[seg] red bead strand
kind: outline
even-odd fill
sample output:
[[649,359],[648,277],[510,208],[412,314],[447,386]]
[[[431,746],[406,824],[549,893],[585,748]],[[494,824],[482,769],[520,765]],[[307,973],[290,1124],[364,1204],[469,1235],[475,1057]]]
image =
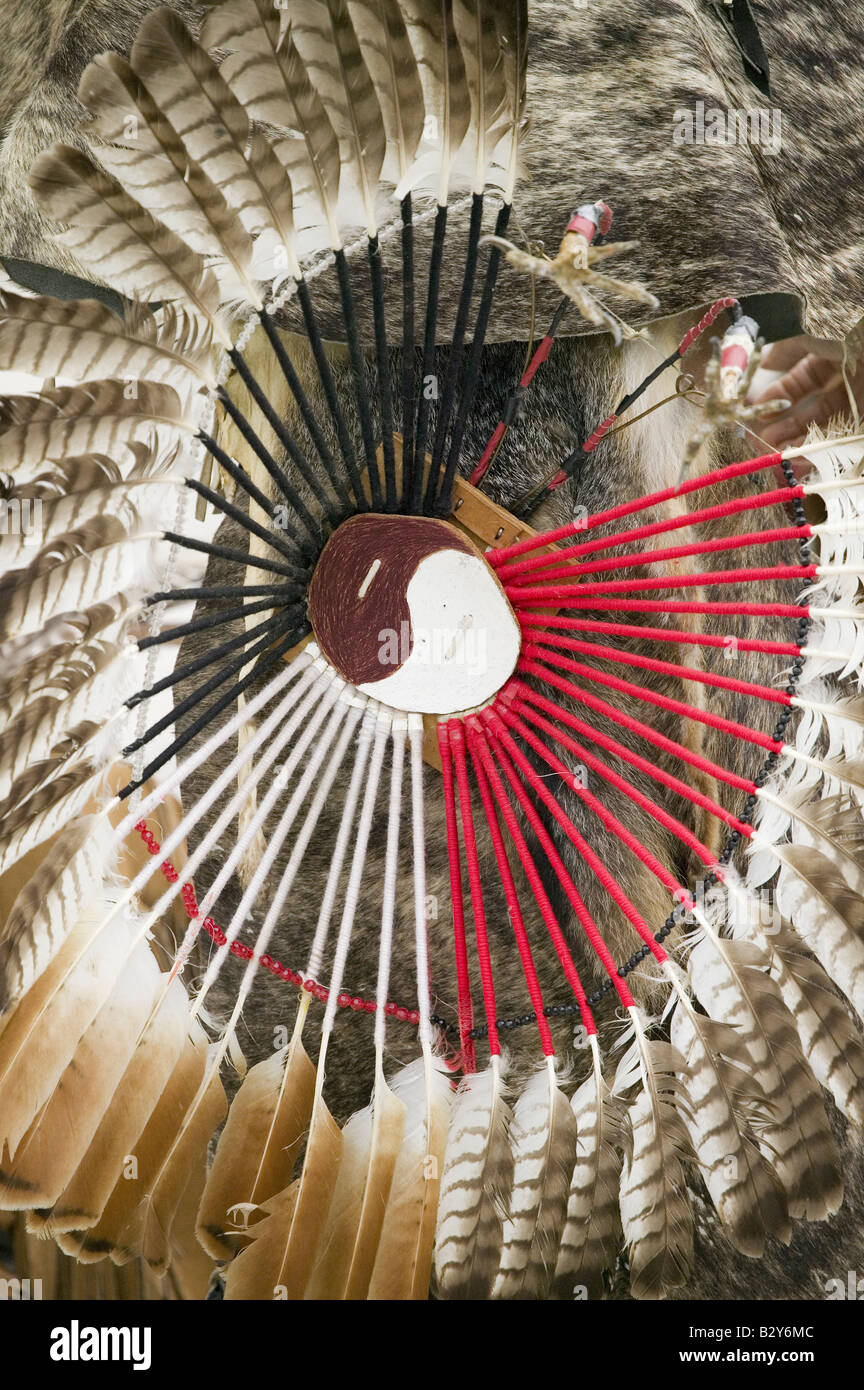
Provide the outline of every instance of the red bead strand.
[[[329,996],[328,988],[289,968],[266,953],[260,957],[260,966],[287,983],[299,986],[320,1001],[325,1003]],[[340,1008],[373,1013],[377,1011],[377,1002],[340,992],[336,1001]],[[419,1011],[389,1002],[385,1007],[385,1012],[399,1021],[419,1026]],[[194,887],[190,882],[181,887],[181,896],[187,916],[190,920],[198,915],[198,905]],[[134,826],[151,855],[161,854],[161,846],[145,822],[141,821]],[[223,946],[228,938],[212,917],[206,916],[201,924],[216,945]],[[230,953],[239,959],[248,960],[254,956],[254,951],[248,944],[235,940],[230,947]],[[167,858],[159,866],[168,883],[175,883],[180,875],[175,867]]]

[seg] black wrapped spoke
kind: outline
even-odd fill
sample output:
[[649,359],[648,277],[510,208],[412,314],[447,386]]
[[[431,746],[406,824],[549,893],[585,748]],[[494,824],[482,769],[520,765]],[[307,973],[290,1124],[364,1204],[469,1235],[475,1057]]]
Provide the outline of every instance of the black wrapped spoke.
[[262,540],[292,563],[298,558],[297,548],[286,542],[274,529],[263,526],[212,489],[194,479],[187,479],[187,485],[190,489],[207,500],[225,515],[233,520],[245,530]]
[[[474,333],[451,437],[445,472],[441,481],[436,510],[437,515],[448,516],[452,508],[452,490],[457,470],[468,419],[476,397],[482,356],[502,254],[500,247],[492,246],[488,259]],[[512,204],[504,203],[499,210],[495,227],[495,235],[503,237],[508,226]]]
[[414,464],[414,433],[416,402],[414,253],[412,198],[409,192],[401,202],[402,229],[401,238],[403,302],[402,339],[402,476],[401,503],[404,511],[411,493]]
[[139,650],[144,650],[189,636],[195,633],[213,629],[224,623],[242,619],[273,608],[275,603],[270,596],[257,602],[225,609],[194,619],[187,623],[166,629],[159,633],[139,640],[138,645]]
[[398,503],[396,485],[393,433],[393,406],[386,324],[384,288],[380,246],[376,236],[369,239],[368,248],[375,338],[376,362],[380,403],[381,431],[385,481],[385,510],[391,513],[396,511]]
[[302,279],[297,282],[297,293],[312,352],[315,360],[327,404],[334,423],[357,507],[361,511],[369,510],[365,495],[355,453],[343,411],[340,406],[331,368],[325,350],[306,282]]
[[207,450],[216,461],[245,493],[259,505],[265,514],[272,517],[276,511],[277,505],[261,491],[245,471],[209,434],[202,430],[196,436],[204,445]]
[[254,555],[246,551],[184,536],[175,532],[168,531],[163,534],[165,539],[185,548],[208,555],[235,561],[242,565],[265,570],[292,578],[303,580],[308,577],[309,568],[276,560]]
[[484,201],[483,195],[474,193],[472,203],[465,266],[447,366],[436,419],[436,428],[424,501],[424,511],[429,512],[437,511],[440,501],[439,486],[441,468],[462,361],[465,334],[475,284]]
[[243,437],[261,461],[286,500],[295,511],[313,546],[321,545],[320,523],[313,517],[299,492],[288,476],[256,434],[244,416],[224,390],[220,388],[219,399],[236,425]]
[[[262,675],[284,657],[287,652],[301,640],[308,630],[308,624],[293,629],[256,662],[252,670],[225,692],[144,769],[139,777],[130,781],[119,794],[120,799],[125,799],[146,782],[251,686]],[[155,726],[130,751],[135,751],[155,736],[157,731]],[[179,712],[178,708],[166,720],[160,721],[160,732],[171,724]],[[249,651],[241,661],[241,665],[250,659],[255,653]],[[196,693],[195,700],[199,699],[207,692],[203,690]],[[239,667],[235,665],[225,675],[233,674]],[[262,648],[271,641],[269,637],[260,644]]]
[[423,475],[430,410],[429,390],[433,382],[435,363],[436,329],[442,260],[447,218],[447,205],[439,205],[436,215],[429,269],[420,388],[414,449],[414,465],[412,470],[410,503],[409,510],[417,515],[421,512],[423,499]]
[[305,590],[297,584],[286,583],[269,585],[235,585],[180,588],[157,592],[147,598],[145,602],[148,606],[159,603],[192,600],[199,602],[208,602],[225,599],[269,596],[278,601],[285,602],[295,598],[299,599],[304,596]]
[[[298,407],[304,423],[321,461],[328,479],[343,509],[352,509],[352,503],[336,460],[329,446],[297,373],[272,317],[266,310],[262,310],[259,316],[281,369]],[[332,501],[328,501],[328,514],[335,522],[339,514],[334,511]]]
[[[279,612],[247,631],[243,631],[219,646],[211,649],[192,661],[178,667],[154,684],[138,692],[127,699],[126,704],[130,709],[188,678],[213,665],[232,653],[255,642],[256,638],[267,640],[266,634],[283,623],[284,613]],[[248,658],[240,656],[240,664]],[[174,712],[176,714],[181,707],[179,705]]]
[[371,502],[373,510],[380,511],[383,505],[374,430],[366,380],[366,366],[359,335],[348,263],[343,248],[334,254],[350,360],[354,379],[357,409],[370,485]]

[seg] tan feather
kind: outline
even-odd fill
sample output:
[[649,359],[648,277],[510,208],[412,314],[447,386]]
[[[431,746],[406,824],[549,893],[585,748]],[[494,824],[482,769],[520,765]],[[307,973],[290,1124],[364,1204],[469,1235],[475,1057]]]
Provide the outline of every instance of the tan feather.
[[449,1298],[481,1299],[490,1296],[500,1261],[504,1221],[513,1183],[513,1153],[510,1142],[511,1111],[504,1098],[500,1058],[494,1055],[483,1072],[466,1076],[459,1085],[453,1103],[443,1167],[436,1236],[435,1265],[437,1285],[442,1295]]
[[108,818],[93,815],[74,820],[64,827],[47,855],[15,899],[0,933],[0,1014],[27,993],[49,964],[81,916],[82,908],[89,897],[98,895],[104,873],[112,853],[113,839]]
[[773,1236],[787,1244],[792,1233],[783,1188],[766,1158],[760,1152],[752,1133],[769,1117],[765,1097],[750,1072],[749,1059],[735,1030],[698,1013],[676,975],[672,976],[678,1002],[671,1019],[670,1040],[686,1062],[688,1106],[682,1115],[711,1199],[735,1248],[754,1258],[763,1255],[767,1236]]
[[203,1177],[206,1173],[208,1147],[214,1133],[224,1119],[227,1112],[226,1096],[218,1073],[214,1073],[207,1084],[204,1098],[198,1106],[193,1121],[187,1128],[165,1164],[160,1166],[157,1180],[131,1221],[121,1234],[121,1248],[128,1259],[139,1253],[157,1273],[164,1271],[171,1262],[173,1226],[185,1188],[191,1174],[198,1172]]
[[685,1125],[686,1092],[682,1078],[687,1068],[679,1052],[668,1044],[648,1040],[636,1008],[629,1009],[637,1037],[633,1048],[620,1065],[614,1088],[616,1092],[632,1084],[635,1066],[643,1084],[627,1110],[633,1142],[625,1148],[620,1197],[622,1226],[629,1253],[631,1290],[636,1298],[655,1299],[688,1281],[692,1259],[692,1215],[686,1190],[683,1163],[692,1153]]
[[552,1280],[565,1219],[570,1182],[576,1158],[576,1126],[573,1112],[558,1084],[554,1059],[547,1057],[545,1066],[529,1081],[514,1105],[511,1138],[514,1157],[513,1187],[503,1233],[501,1260],[492,1295],[497,1298],[544,1298]]
[[[314,1067],[306,1052],[297,1030],[289,1046],[251,1068],[230,1108],[207,1181],[198,1217],[198,1232],[202,1245],[217,1260],[233,1254],[245,1243],[246,1230],[237,1230],[237,1220],[231,1212],[245,1210],[253,1223],[259,1214],[251,1210],[262,1206],[289,1185],[303,1135],[308,1127],[314,1092]],[[308,1008],[308,1000],[301,1001],[300,1028]]]
[[307,1299],[348,1300],[366,1299],[404,1130],[405,1107],[385,1083],[380,1055],[377,1060],[375,1088],[371,1104],[350,1118],[342,1131],[342,1156],[333,1197],[306,1295]]
[[575,1093],[571,1102],[577,1130],[577,1153],[571,1181],[566,1217],[556,1263],[553,1290],[558,1298],[574,1298],[574,1292],[590,1299],[603,1297],[602,1271],[613,1266],[623,1243],[619,1204],[619,1190],[625,1135],[625,1107],[619,1098],[613,1096],[603,1077],[597,1040],[592,1040],[593,1073]]
[[188,1031],[188,1001],[184,1001],[184,1025],[182,1046],[157,1102],[132,1148],[127,1150],[121,1172],[96,1222],[83,1230],[56,1233],[56,1240],[64,1252],[85,1263],[94,1263],[109,1256],[120,1264],[129,1258],[140,1244],[147,1200],[153,1190],[164,1156],[204,1074],[206,1063],[206,1040],[201,1032],[190,1038]]
[[319,1089],[316,1096],[301,1177],[285,1190],[263,1206],[268,1215],[254,1228],[252,1243],[237,1256],[229,1268],[225,1292],[226,1299],[261,1298],[295,1301],[303,1298],[311,1272],[314,1256],[327,1216],[336,1182],[342,1151],[342,1135],[321,1096],[319,1070]]
[[178,1205],[171,1231],[171,1265],[166,1284],[170,1280],[170,1286],[177,1289],[177,1296],[185,1302],[200,1302],[207,1299],[214,1271],[212,1257],[205,1252],[197,1239],[196,1230],[197,1214],[206,1180],[205,1166],[195,1164]]
[[403,1069],[393,1078],[392,1091],[406,1105],[404,1135],[399,1153],[368,1293],[369,1300],[423,1300],[428,1296],[438,1199],[452,1093],[448,1074],[427,1050],[423,1056]]
[[737,1029],[751,1072],[767,1099],[770,1119],[759,1134],[760,1147],[777,1174],[786,1192],[790,1216],[822,1219],[838,1208],[843,1192],[835,1147],[818,1084],[802,1052],[794,1023],[777,986],[767,973],[768,961],[763,952],[751,944],[711,935],[699,942],[690,953],[690,978],[695,994],[710,1017]]
[[21,1139],[43,1106],[50,1101],[83,1036],[116,985],[129,951],[133,928],[126,920],[119,920],[115,932],[98,934],[105,909],[105,899],[100,896],[92,901],[60,951],[29,992],[9,1014],[0,1038],[0,1155],[7,1144],[10,1157],[14,1159]]
[[225,1300],[275,1300],[284,1298],[284,1285],[278,1284],[276,1276],[281,1267],[286,1231],[290,1230],[300,1186],[300,1178],[264,1204],[265,1219],[255,1226],[252,1235],[252,1244],[228,1265],[224,1294]]
[[79,259],[128,297],[144,300],[182,301],[210,325],[218,342],[227,349],[231,346],[230,337],[218,316],[219,296],[217,281],[198,255],[136,202],[115,179],[99,169],[86,154],[72,146],[57,144],[37,159],[29,172],[32,192],[43,213],[69,226],[57,239]]
[[187,1001],[185,991],[179,979],[175,979],[168,988],[164,1004],[138,1042],[134,1053],[88,1148],[77,1168],[45,1219],[48,1234],[86,1230],[98,1222],[116,1186],[124,1181],[123,1171],[128,1155],[133,1154],[144,1129],[155,1110],[175,1068],[185,1041]]
[[[50,1207],[57,1200],[83,1158],[135,1050],[139,1034],[153,1002],[161,977],[153,954],[146,942],[136,949],[117,978],[95,1018],[83,1034],[68,1065],[56,1085],[45,1107],[41,1110],[15,1152],[13,1160],[0,1168],[0,1201],[4,1206]],[[28,1065],[23,1058],[16,1065]]]

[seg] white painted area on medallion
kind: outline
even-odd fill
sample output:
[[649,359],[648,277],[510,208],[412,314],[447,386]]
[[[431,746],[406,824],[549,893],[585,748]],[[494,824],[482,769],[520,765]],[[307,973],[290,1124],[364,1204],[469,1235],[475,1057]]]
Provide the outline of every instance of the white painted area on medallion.
[[514,671],[521,646],[519,626],[502,589],[487,565],[480,557],[447,548],[424,558],[406,588],[411,619],[410,631],[378,633],[380,662],[397,666],[392,675],[357,686],[363,692],[406,712],[446,714],[472,709],[485,703],[504,685]]

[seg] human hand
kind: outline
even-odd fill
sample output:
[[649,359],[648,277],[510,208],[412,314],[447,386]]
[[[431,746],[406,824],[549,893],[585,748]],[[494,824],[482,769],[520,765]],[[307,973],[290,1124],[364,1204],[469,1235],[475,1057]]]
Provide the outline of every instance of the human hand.
[[760,364],[761,369],[782,374],[760,394],[753,397],[754,404],[784,398],[790,401],[790,409],[765,423],[759,430],[760,438],[773,448],[793,447],[804,443],[809,425],[814,424],[824,427],[837,415],[853,415],[850,390],[858,407],[864,407],[864,362],[843,374],[843,343],[802,335],[771,344],[765,351]]

